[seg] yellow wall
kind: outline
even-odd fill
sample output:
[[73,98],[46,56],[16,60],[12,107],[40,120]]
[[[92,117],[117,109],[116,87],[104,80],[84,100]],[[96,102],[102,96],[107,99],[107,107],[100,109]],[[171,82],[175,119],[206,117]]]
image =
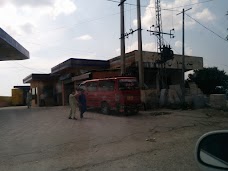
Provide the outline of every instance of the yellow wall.
[[8,96],[0,96],[0,107],[3,107],[10,106],[12,101],[12,98]]
[[17,105],[22,105],[23,103],[23,90],[19,89],[12,89],[12,105],[16,106]]

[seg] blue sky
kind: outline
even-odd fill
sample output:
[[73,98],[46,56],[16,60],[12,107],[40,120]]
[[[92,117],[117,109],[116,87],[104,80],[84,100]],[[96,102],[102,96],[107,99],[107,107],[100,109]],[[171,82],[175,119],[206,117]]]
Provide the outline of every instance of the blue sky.
[[[4,61],[0,62],[0,75],[2,79],[0,86],[0,95],[11,95],[11,90],[14,85],[23,85],[23,78],[33,73],[50,73],[50,68],[69,58],[108,59],[120,55],[120,43],[119,39],[120,35],[120,20],[118,3],[105,0],[63,0],[19,0],[0,0],[0,14],[5,17],[0,17],[0,26],[21,44],[30,52],[30,59],[21,61]],[[162,9],[172,9],[176,11],[162,10],[163,31],[166,32],[173,28],[175,29],[175,36],[174,40],[164,35],[165,40],[173,47],[175,53],[182,54],[182,31],[181,27],[182,19],[182,15],[175,15],[184,8],[187,9],[191,7],[193,8],[186,13],[214,32],[225,38],[228,33],[228,16],[224,15],[228,12],[228,1],[222,0],[161,0]],[[206,29],[187,16],[185,18],[185,54],[190,55],[204,57],[204,66],[216,66],[224,70],[228,73],[228,62],[227,58],[228,50],[228,42],[223,40]],[[155,24],[154,5],[154,0],[141,0],[143,50],[156,51],[156,38],[152,36],[146,31],[151,25]],[[136,30],[136,6],[125,4],[125,25],[126,33],[131,28]],[[126,52],[137,49],[137,32],[126,39]],[[136,4],[136,0],[127,0],[126,2],[132,4]]]

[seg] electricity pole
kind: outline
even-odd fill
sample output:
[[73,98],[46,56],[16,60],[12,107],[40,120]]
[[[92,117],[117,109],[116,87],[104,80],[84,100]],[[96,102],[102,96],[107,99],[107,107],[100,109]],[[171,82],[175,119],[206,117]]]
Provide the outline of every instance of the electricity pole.
[[144,69],[143,65],[142,52],[142,36],[141,29],[142,31],[141,26],[141,15],[140,4],[140,0],[137,0],[137,18],[138,34],[138,46],[139,58],[138,62],[139,76],[139,80],[140,88],[142,89],[144,85]]
[[121,44],[121,75],[124,75],[125,73],[125,31],[124,26],[125,28],[124,19],[124,2],[127,0],[120,0],[120,4],[117,6],[120,6],[120,30],[121,34],[120,38]]
[[183,20],[182,23],[182,87],[181,85],[182,91],[182,103],[185,103],[185,34],[184,30],[186,29],[184,29],[185,23],[184,24],[185,16],[185,12],[193,8],[190,8],[186,10],[183,9],[182,12],[181,12],[176,15],[182,14],[183,19],[181,20]]

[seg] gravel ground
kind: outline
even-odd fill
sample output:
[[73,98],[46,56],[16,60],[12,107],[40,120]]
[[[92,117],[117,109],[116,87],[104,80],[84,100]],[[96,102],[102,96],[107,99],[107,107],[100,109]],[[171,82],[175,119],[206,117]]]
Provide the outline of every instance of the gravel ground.
[[194,150],[197,139],[203,134],[210,131],[228,128],[228,113],[226,112],[209,109],[180,111],[182,110],[170,110],[166,109],[153,111],[145,111],[141,112],[137,115],[128,117],[113,115],[105,115],[90,111],[86,112],[84,119],[72,120],[67,119],[69,111],[69,107],[49,107],[26,109],[26,107],[11,107],[9,108],[0,108],[0,170],[8,171],[32,171],[62,171],[85,170],[128,170],[179,171],[199,171],[197,164],[194,158]]

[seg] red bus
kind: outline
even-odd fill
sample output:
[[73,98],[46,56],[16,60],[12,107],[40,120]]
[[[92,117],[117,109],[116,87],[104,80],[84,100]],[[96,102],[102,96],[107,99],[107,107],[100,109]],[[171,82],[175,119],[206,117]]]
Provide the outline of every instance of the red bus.
[[102,113],[107,114],[109,114],[110,110],[114,110],[118,112],[127,114],[132,113],[138,113],[139,108],[141,104],[140,95],[140,91],[137,80],[135,77],[117,77],[113,78],[95,79],[85,81],[81,83],[79,87],[85,90],[85,94],[87,102],[87,107],[90,108],[100,108]]

